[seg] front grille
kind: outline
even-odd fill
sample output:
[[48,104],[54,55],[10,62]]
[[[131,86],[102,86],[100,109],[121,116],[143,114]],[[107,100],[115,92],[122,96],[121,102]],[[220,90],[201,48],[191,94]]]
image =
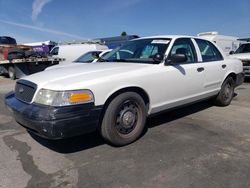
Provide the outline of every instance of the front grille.
[[17,81],[15,88],[15,97],[20,100],[24,102],[30,103],[32,100],[37,88],[37,85],[31,82],[24,80],[21,80]]

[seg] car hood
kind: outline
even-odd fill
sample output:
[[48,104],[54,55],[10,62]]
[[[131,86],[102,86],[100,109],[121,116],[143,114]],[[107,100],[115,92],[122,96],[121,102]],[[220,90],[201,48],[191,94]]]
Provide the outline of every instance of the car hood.
[[229,56],[229,57],[234,58],[236,58],[242,60],[250,60],[250,53],[240,53],[238,54],[234,54]]
[[[139,70],[153,66],[150,64],[128,63],[107,63],[102,63],[80,64],[77,63],[63,68],[53,69],[41,72],[22,78],[37,84],[38,88],[42,88],[54,90],[61,90],[76,89],[80,88],[73,88],[81,82],[81,85],[87,86],[104,80],[108,80],[109,81],[113,79],[120,78],[121,75],[129,76],[133,75],[137,75]],[[126,74],[129,73],[134,72],[134,74]]]
[[[59,63],[61,64],[51,66],[45,69],[45,71],[54,69],[65,68],[74,67],[76,63],[72,62],[62,62],[64,63]],[[88,64],[86,63],[81,63],[84,64]]]

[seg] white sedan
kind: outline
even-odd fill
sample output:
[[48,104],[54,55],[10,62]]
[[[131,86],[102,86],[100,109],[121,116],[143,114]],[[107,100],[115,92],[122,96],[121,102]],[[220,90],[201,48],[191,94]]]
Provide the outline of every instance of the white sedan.
[[151,115],[195,102],[207,99],[213,99],[216,104],[222,106],[229,105],[234,95],[234,88],[242,83],[244,78],[242,64],[239,60],[226,58],[221,51],[214,43],[196,37],[182,36],[153,36],[134,40],[114,50],[101,59],[102,63],[80,64],[75,64],[70,67],[45,71],[29,76],[17,81],[15,91],[6,96],[6,103],[13,112],[17,122],[34,133],[49,139],[59,139],[98,130],[105,140],[114,145],[120,146],[128,144],[139,138],[145,126],[146,118]]

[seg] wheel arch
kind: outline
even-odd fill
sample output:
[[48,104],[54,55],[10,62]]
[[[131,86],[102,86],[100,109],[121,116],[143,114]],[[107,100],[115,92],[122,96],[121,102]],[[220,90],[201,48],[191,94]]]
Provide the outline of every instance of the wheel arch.
[[222,85],[223,83],[228,77],[232,77],[235,82],[236,82],[237,76],[238,75],[234,72],[230,72],[227,74],[226,75],[223,80]]
[[99,125],[101,125],[102,120],[106,110],[111,101],[116,97],[121,94],[125,92],[134,92],[140,95],[144,101],[146,106],[147,110],[149,110],[150,104],[150,98],[148,94],[145,90],[140,87],[136,86],[131,86],[127,87],[121,88],[115,91],[110,95],[109,96],[106,100],[103,106],[103,110],[102,110],[99,122]]

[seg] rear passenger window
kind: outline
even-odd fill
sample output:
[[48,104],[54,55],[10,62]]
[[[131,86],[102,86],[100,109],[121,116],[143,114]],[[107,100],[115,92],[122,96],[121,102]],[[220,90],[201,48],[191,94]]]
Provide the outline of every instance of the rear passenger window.
[[203,62],[216,61],[224,60],[223,59],[223,57],[217,48],[210,42],[205,40],[199,39],[195,39],[196,42],[200,50],[202,56]]

